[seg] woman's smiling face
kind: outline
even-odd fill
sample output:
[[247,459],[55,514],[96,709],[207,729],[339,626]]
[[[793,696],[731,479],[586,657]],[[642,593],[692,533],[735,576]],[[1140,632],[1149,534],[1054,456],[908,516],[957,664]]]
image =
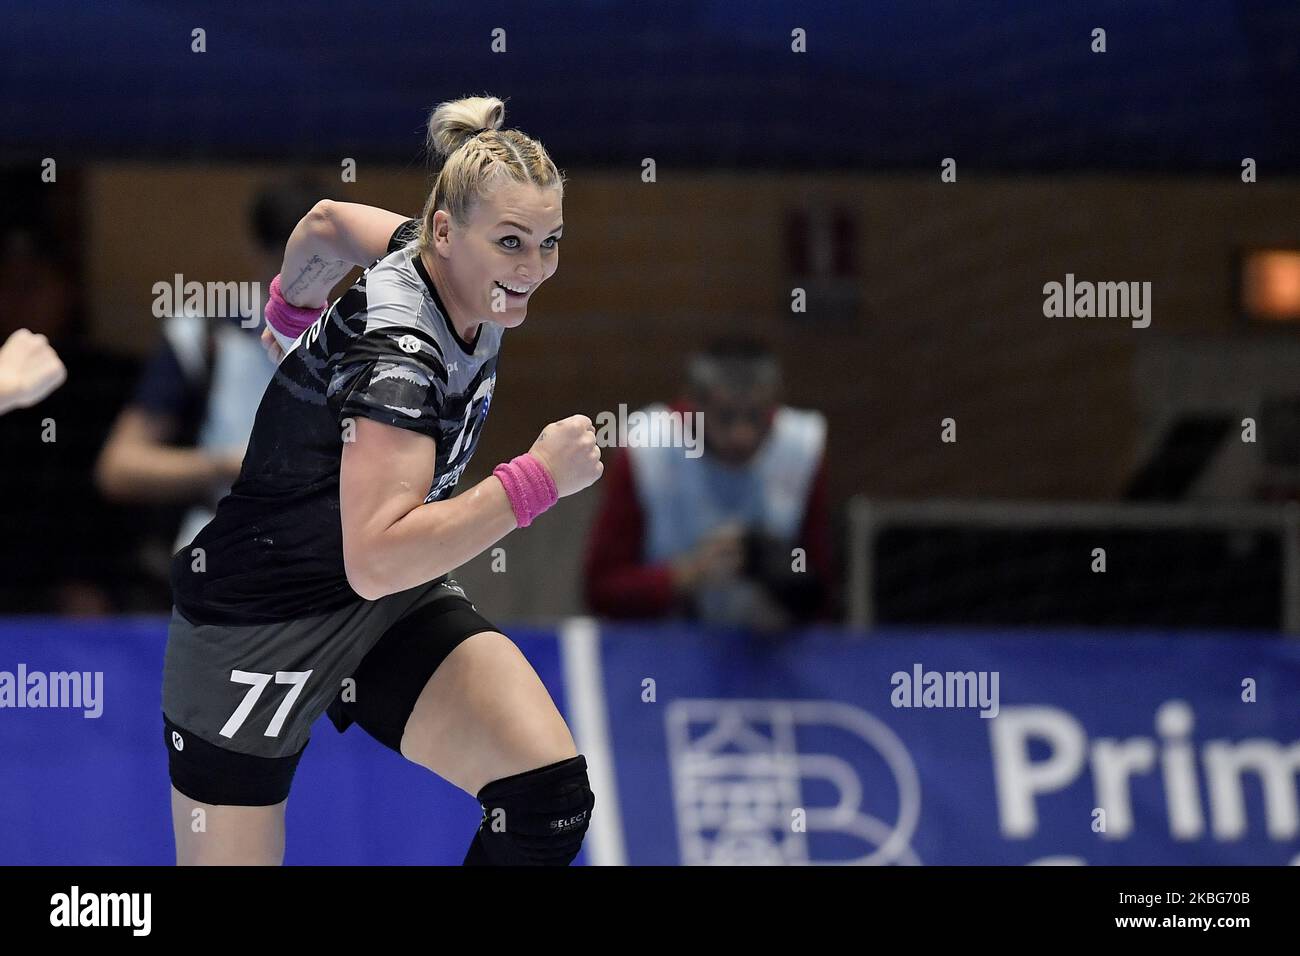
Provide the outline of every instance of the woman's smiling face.
[[563,225],[561,190],[511,182],[493,188],[471,207],[469,222],[460,225],[441,212],[437,213],[435,251],[442,257],[456,300],[473,318],[512,328],[523,323],[532,293],[557,270],[559,257],[558,244]]

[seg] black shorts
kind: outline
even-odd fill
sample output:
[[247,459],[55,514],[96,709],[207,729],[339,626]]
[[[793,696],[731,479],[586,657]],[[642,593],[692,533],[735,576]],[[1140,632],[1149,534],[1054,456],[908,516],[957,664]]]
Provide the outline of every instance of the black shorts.
[[341,733],[353,723],[398,753],[406,722],[429,678],[455,647],[472,634],[499,629],[479,614],[458,583],[446,577],[375,601],[363,601],[327,615],[268,625],[235,626],[194,624],[174,609],[170,623],[163,683],[163,722],[172,784],[180,793],[205,804],[263,806],[285,801],[313,724],[324,711]]

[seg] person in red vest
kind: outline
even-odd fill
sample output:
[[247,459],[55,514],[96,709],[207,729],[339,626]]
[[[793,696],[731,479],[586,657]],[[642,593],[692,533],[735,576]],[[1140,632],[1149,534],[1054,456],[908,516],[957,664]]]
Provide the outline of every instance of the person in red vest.
[[791,408],[779,403],[780,367],[773,353],[759,341],[745,337],[717,340],[690,359],[687,394],[672,405],[655,404],[642,411],[648,415],[678,413],[702,423],[703,453],[692,456],[679,448],[632,443],[613,459],[604,477],[604,495],[590,538],[585,561],[585,596],[591,611],[607,617],[638,618],[682,617],[773,632],[810,620],[833,616],[834,592],[825,454],[825,418],[818,412]]

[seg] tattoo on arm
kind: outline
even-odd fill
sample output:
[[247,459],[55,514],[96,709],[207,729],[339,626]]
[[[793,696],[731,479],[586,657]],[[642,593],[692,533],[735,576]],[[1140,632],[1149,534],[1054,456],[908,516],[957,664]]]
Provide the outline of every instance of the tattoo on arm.
[[297,277],[287,284],[281,279],[281,294],[287,299],[317,283],[329,283],[329,288],[350,271],[351,267],[348,263],[338,260],[327,260],[315,254],[303,267]]

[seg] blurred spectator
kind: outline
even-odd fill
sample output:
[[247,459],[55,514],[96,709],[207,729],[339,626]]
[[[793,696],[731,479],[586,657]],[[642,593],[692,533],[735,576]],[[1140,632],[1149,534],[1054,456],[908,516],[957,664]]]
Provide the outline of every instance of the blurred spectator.
[[585,565],[586,600],[594,612],[611,617],[687,616],[711,623],[739,625],[770,633],[813,618],[829,618],[833,605],[830,530],[824,450],[825,420],[819,412],[798,410],[779,404],[780,370],[776,358],[760,343],[747,339],[718,341],[691,359],[687,396],[668,407],[653,405],[643,411],[703,412],[703,455],[688,457],[680,447],[628,447],[612,459],[603,478],[604,497],[593,528]]
[[119,556],[130,523],[100,498],[90,477],[101,440],[120,404],[136,363],[90,347],[81,335],[74,265],[58,252],[58,244],[38,227],[8,225],[0,239],[0,299],[6,303],[0,318],[0,341],[32,349],[38,359],[51,348],[66,370],[67,383],[34,406],[14,408],[0,419],[0,444],[7,458],[0,472],[0,525],[4,530],[4,547],[0,549],[0,611],[7,613],[52,613],[68,615],[104,615],[119,610],[113,595],[124,580]]
[[105,496],[117,502],[188,505],[178,529],[173,519],[166,541],[155,541],[145,560],[165,583],[169,556],[186,545],[211,518],[216,505],[238,475],[256,411],[275,366],[260,343],[261,311],[272,278],[278,272],[286,241],[296,224],[324,194],[310,182],[297,181],[264,189],[250,208],[249,239],[263,298],[252,315],[209,316],[174,313],[163,320],[163,338],[138,384],[134,396],[115,423],[96,468],[96,479]]

